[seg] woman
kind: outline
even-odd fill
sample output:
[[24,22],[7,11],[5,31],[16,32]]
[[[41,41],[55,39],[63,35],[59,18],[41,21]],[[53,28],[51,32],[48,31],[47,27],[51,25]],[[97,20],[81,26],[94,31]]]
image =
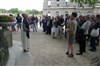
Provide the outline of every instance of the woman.
[[22,27],[21,34],[22,41],[23,47],[23,52],[28,52],[29,50],[29,40],[30,36],[29,32],[30,32],[28,19],[28,15],[24,13],[23,15],[22,13],[23,19]]
[[56,38],[57,36],[57,26],[58,28],[57,23],[57,19],[55,18],[54,17],[53,22],[52,32],[53,34],[53,38]]
[[77,13],[75,12],[73,12],[71,16],[71,19],[69,23],[68,24],[68,30],[69,28],[68,33],[68,37],[69,35],[68,42],[68,49],[66,54],[70,57],[74,57],[74,48],[73,43],[74,45],[75,36],[77,28],[77,20],[76,22]]

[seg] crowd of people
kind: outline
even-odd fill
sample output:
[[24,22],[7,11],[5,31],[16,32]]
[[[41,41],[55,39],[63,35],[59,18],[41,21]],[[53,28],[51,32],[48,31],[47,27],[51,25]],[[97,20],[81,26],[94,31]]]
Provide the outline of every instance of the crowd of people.
[[[47,35],[52,35],[53,39],[60,39],[64,36],[66,38],[68,38],[68,46],[66,54],[70,57],[74,57],[74,45],[73,45],[75,42],[79,44],[79,52],[75,54],[79,55],[83,55],[81,54],[86,53],[86,46],[87,44],[85,43],[89,42],[90,46],[90,49],[88,49],[92,52],[96,52],[97,51],[96,46],[98,46],[100,42],[100,17],[99,13],[98,15],[88,15],[84,16],[84,15],[77,16],[77,13],[76,12],[72,12],[72,14],[71,15],[67,14],[66,13],[65,17],[62,15],[59,16],[58,14],[56,17],[46,16],[48,15],[39,18],[34,16],[35,15],[29,16],[26,18],[25,16],[25,20],[21,17],[22,16],[18,14],[16,18],[16,22],[15,26],[17,23],[17,30],[21,29],[22,25],[24,30],[25,31],[26,29],[26,34],[28,37],[29,39],[30,26],[33,30],[34,33],[36,31],[37,33],[38,25],[39,23],[41,28],[42,27],[43,28],[43,32]],[[25,26],[23,26],[24,22],[25,24]],[[23,50],[26,51],[28,50]],[[14,26],[13,27],[14,29]]]
[[[79,15],[81,16],[77,17],[77,13],[74,12],[70,15],[66,14],[65,20],[63,16],[63,15],[50,18],[52,17],[48,16],[44,16],[43,21],[42,19],[43,27],[43,32],[46,32],[46,34],[51,34],[52,31],[53,37],[53,38],[57,38],[57,37],[61,38],[64,33],[65,38],[66,37],[68,36],[68,51],[66,53],[69,57],[73,57],[74,55],[74,45],[73,47],[74,42],[77,42],[79,45],[79,53],[75,53],[78,55],[81,55],[86,52],[86,42],[90,42],[90,47],[92,48],[88,49],[92,52],[95,52],[97,50],[96,47],[97,46],[99,45],[100,41],[100,17],[99,13],[98,15],[89,15],[83,16],[85,15]],[[66,28],[63,28],[64,27]]]

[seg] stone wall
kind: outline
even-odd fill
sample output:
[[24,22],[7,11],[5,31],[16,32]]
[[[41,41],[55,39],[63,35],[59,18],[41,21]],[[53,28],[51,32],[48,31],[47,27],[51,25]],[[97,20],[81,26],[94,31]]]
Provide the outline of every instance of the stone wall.
[[6,38],[4,38],[3,34],[3,30],[0,30],[0,66],[5,66],[8,60],[9,54],[7,42]]

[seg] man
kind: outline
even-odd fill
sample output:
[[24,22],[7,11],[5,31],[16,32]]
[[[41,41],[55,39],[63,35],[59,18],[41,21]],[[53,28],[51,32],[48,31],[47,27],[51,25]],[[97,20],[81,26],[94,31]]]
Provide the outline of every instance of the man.
[[73,54],[74,47],[73,46],[75,38],[75,36],[77,28],[77,20],[76,22],[77,13],[76,12],[72,12],[71,17],[71,19],[69,23],[68,24],[68,30],[69,28],[68,33],[69,37],[68,42],[68,50],[66,54],[69,56],[67,57],[74,57],[74,52]]
[[[85,53],[86,51],[86,41],[88,38],[89,33],[89,29],[91,25],[91,21],[89,20],[91,20],[89,15],[86,16],[86,21],[81,27],[82,30],[83,28],[84,32],[84,39],[86,40],[83,40],[83,44],[84,43],[82,47],[82,52],[80,53]],[[80,54],[79,53],[79,55],[80,55]]]
[[17,25],[18,23],[17,28],[18,30],[21,29],[21,25],[22,19],[20,15],[21,14],[17,14],[16,21],[17,19]]
[[50,16],[48,16],[47,23],[47,30],[46,34],[51,34],[52,22],[52,20]]
[[58,26],[59,38],[61,38],[62,37],[63,29],[64,20],[63,15],[61,15],[58,20]]

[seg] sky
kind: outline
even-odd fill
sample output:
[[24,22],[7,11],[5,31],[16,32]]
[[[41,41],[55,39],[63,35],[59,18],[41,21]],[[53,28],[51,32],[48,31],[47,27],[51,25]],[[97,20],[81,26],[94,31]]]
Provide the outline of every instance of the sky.
[[3,8],[8,10],[12,8],[18,8],[19,10],[23,10],[32,9],[30,10],[35,9],[41,11],[43,8],[43,0],[0,0],[0,8]]

